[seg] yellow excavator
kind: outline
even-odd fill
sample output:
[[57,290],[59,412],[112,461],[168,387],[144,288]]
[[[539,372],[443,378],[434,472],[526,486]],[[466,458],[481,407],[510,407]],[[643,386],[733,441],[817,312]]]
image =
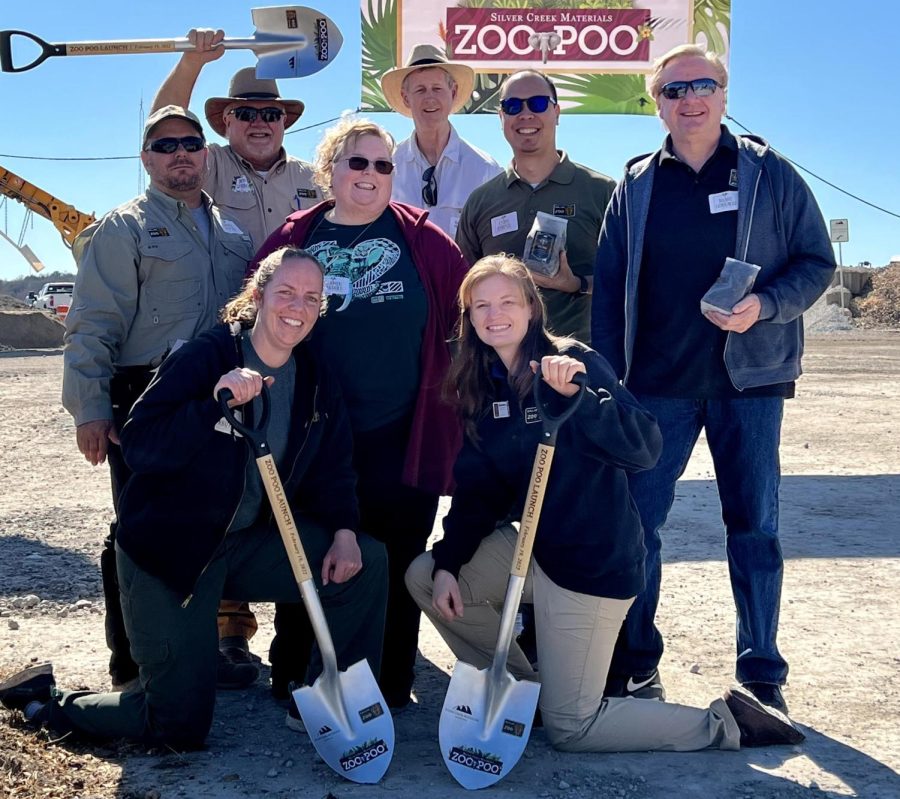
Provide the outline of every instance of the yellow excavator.
[[[0,194],[10,197],[24,204],[28,210],[50,220],[60,233],[67,247],[71,249],[78,234],[96,220],[95,215],[83,212],[41,189],[0,165]],[[16,247],[38,272],[44,267],[29,248],[13,242],[4,234],[5,238]]]

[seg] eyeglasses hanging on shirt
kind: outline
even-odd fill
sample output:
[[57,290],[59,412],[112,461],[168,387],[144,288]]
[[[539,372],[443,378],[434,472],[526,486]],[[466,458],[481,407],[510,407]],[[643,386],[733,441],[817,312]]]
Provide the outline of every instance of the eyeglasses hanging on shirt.
[[437,191],[437,183],[435,177],[435,166],[430,166],[422,173],[422,179],[425,183],[422,190],[422,198],[426,207],[431,207],[436,206],[438,194]]

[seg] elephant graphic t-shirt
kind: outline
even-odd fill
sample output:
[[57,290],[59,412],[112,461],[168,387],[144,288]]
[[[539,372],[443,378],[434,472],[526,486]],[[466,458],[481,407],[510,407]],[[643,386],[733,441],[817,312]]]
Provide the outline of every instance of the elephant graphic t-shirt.
[[317,324],[312,338],[339,379],[354,431],[374,430],[411,414],[415,403],[420,377],[420,352],[428,308],[424,289],[399,226],[392,212],[388,209],[369,225],[342,225],[331,222],[323,216],[312,227],[305,247],[326,266],[325,293],[328,297],[327,313]]

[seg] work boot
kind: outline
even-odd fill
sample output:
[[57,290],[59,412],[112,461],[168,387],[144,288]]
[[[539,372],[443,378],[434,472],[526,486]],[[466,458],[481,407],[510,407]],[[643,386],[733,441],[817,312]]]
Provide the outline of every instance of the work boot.
[[220,649],[217,654],[217,665],[216,688],[221,689],[243,689],[248,687],[258,679],[260,671],[258,666],[252,661],[238,663],[231,661],[227,655]]
[[778,711],[786,715],[788,714],[788,707],[782,693],[780,685],[761,682],[745,682],[741,685],[749,691],[763,704],[773,708]]
[[23,711],[31,702],[45,703],[49,702],[51,689],[55,686],[55,680],[52,669],[52,664],[45,663],[29,667],[14,674],[0,683],[0,704],[9,709]]
[[740,730],[740,747],[754,747],[774,745],[789,745],[798,744],[805,740],[805,735],[797,729],[787,716],[775,709],[764,704],[749,691],[742,687],[734,687],[725,692],[724,699]]

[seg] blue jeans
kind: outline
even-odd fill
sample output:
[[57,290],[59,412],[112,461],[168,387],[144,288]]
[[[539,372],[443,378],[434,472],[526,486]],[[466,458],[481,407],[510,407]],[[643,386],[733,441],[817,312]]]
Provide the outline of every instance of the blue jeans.
[[620,635],[611,671],[616,675],[648,676],[656,669],[663,651],[662,637],[654,622],[659,596],[661,572],[661,542],[659,532],[674,502],[676,482],[684,471],[700,433],[704,427],[713,461],[726,535],[726,549],[733,596],[737,611],[735,676],[739,682],[785,683],[789,667],[778,651],[776,642],[783,571],[783,558],[778,537],[779,449],[783,404],[781,397],[742,398],[714,400],[673,399],[638,394],[634,395],[657,420],[663,437],[663,453],[654,469],[629,475],[629,486],[645,532],[647,586],[630,609]]

